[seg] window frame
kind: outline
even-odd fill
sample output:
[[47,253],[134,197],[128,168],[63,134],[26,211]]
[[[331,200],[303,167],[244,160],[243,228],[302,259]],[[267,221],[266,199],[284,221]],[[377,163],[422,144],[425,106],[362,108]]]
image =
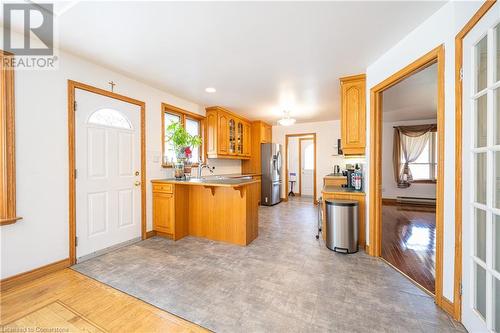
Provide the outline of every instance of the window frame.
[[15,55],[0,49],[0,67],[2,77],[0,91],[2,99],[0,114],[0,225],[5,225],[14,223],[20,219],[16,213],[16,177],[15,172],[16,168],[15,159],[15,116],[14,73],[14,69],[9,66],[10,61]]
[[[201,115],[191,112],[182,109],[166,103],[162,103],[161,110],[161,133],[162,147],[161,164],[163,168],[172,168],[175,166],[171,163],[164,163],[165,149],[165,131],[166,127],[165,120],[165,115],[166,113],[178,116],[180,117],[180,122],[185,129],[187,119],[199,122],[200,126],[200,136],[202,140],[202,143],[199,148],[200,150],[200,156],[203,162],[207,161],[206,160],[205,139],[205,117]],[[192,163],[192,167],[197,167],[199,163]]]
[[[429,172],[430,170],[429,176],[433,178],[425,179],[416,179],[409,182],[409,183],[414,184],[437,184],[437,171],[435,166],[437,166],[439,157],[436,155],[438,149],[437,144],[438,140],[437,139],[437,131],[431,131],[431,136],[429,140],[429,163],[409,163],[409,166],[414,165],[429,165]],[[402,165],[405,162],[401,162]],[[403,154],[400,155],[403,157]],[[401,150],[401,145],[400,148]]]

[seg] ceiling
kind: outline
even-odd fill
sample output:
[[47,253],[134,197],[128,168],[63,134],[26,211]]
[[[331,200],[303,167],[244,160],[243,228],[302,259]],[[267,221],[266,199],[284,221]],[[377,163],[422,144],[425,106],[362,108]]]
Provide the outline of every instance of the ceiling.
[[[287,109],[300,122],[339,119],[339,77],[363,73],[369,65],[443,5],[443,1],[288,2],[101,2],[71,1],[55,8],[58,15],[59,44],[62,49],[204,106],[221,105],[252,119],[262,119],[273,123],[280,118],[283,109]],[[215,87],[218,92],[211,94],[204,92],[206,87]]]
[[437,64],[432,65],[400,82],[394,86],[383,92],[383,121],[388,122],[414,120],[433,119],[437,119]]

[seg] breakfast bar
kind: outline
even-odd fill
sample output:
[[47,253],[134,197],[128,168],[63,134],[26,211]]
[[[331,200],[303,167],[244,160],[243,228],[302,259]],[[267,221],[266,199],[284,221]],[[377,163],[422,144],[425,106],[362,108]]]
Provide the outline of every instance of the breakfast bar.
[[252,177],[238,178],[229,178],[221,178],[180,180],[174,179],[166,179],[152,180],[153,194],[153,228],[156,234],[178,240],[188,235],[245,246],[251,243],[258,235],[258,205],[260,180]]

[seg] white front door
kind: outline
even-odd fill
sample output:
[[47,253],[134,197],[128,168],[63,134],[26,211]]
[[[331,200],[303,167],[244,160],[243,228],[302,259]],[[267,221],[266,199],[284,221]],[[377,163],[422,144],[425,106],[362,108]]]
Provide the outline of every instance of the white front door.
[[469,332],[500,332],[500,24],[500,7],[497,2],[469,33],[464,39],[463,50],[463,149],[463,240],[463,276],[462,321]]
[[76,139],[75,143],[76,169],[76,228],[77,244],[76,251],[77,259],[130,240],[136,239],[141,236],[141,216],[140,157],[141,111],[139,106],[124,102],[97,94],[78,89],[75,93],[76,106],[75,123]]
[[313,183],[314,161],[314,148],[313,139],[306,140],[300,139],[301,163],[301,181],[300,185],[301,189],[301,195],[312,196],[313,194]]

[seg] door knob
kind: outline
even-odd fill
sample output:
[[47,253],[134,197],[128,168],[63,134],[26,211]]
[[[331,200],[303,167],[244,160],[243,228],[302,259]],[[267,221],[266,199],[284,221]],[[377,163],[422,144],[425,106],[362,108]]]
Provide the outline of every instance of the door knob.
[[136,186],[140,186],[141,182],[139,181],[137,181],[133,184]]

